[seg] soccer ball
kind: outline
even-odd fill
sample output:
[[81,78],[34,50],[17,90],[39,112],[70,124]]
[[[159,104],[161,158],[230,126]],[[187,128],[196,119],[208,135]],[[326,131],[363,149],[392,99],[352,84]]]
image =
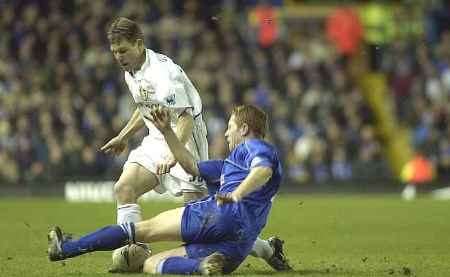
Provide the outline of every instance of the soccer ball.
[[115,250],[112,255],[112,265],[109,271],[113,273],[132,272],[137,273],[142,272],[144,263],[147,258],[150,257],[151,253],[150,249],[144,244],[131,244]]

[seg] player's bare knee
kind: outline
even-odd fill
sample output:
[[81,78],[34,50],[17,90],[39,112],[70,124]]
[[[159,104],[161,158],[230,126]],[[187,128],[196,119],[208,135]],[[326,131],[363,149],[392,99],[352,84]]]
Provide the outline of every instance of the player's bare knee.
[[114,193],[115,197],[119,204],[135,203],[137,199],[137,197],[134,188],[129,184],[120,181],[115,183],[114,188]]

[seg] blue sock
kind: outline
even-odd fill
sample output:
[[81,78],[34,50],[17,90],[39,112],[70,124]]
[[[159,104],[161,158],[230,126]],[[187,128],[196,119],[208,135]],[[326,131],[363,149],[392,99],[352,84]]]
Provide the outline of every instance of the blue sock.
[[197,273],[198,273],[200,262],[199,260],[182,257],[169,257],[163,261],[160,270],[157,270],[162,274],[172,274],[191,275]]
[[105,227],[94,232],[84,236],[77,240],[71,240],[63,242],[62,247],[63,252],[65,257],[68,258],[78,256],[87,253],[95,251],[102,251],[113,250],[121,247],[131,242],[134,242],[134,223],[126,223],[119,225],[113,225]]

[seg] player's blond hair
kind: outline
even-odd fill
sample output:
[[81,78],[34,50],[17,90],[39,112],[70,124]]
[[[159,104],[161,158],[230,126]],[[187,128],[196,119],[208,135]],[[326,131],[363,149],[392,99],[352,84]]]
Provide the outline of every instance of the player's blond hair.
[[232,114],[234,116],[236,124],[240,127],[244,123],[246,123],[251,131],[253,132],[256,137],[264,138],[266,133],[267,123],[267,114],[261,109],[253,105],[245,104],[238,106],[234,107]]
[[108,40],[112,43],[117,42],[123,39],[125,39],[133,44],[138,39],[144,39],[143,33],[139,25],[134,21],[124,17],[117,18],[111,23],[107,33]]

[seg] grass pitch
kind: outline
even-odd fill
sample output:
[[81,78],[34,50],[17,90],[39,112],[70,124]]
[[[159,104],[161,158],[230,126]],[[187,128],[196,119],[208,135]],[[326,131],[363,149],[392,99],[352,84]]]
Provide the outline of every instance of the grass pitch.
[[[286,241],[286,251],[296,271],[282,274],[275,273],[262,261],[251,257],[247,258],[234,274],[241,276],[267,276],[272,274],[287,276],[450,276],[450,201],[444,202],[422,199],[410,202],[402,202],[395,196],[378,195],[374,196],[284,195],[276,199],[268,224],[263,233],[263,238],[276,233]],[[1,199],[0,204],[1,217],[0,224],[0,277],[22,276],[128,276],[124,274],[108,274],[107,269],[110,259],[110,253],[100,252],[86,255],[60,263],[49,263],[46,254],[46,235],[49,227],[56,224],[62,226],[64,230],[80,235],[105,225],[115,222],[115,206],[111,203],[103,204],[69,203],[55,199]],[[144,217],[151,217],[159,212],[176,206],[177,204],[157,202],[153,203],[147,202],[143,204]],[[156,243],[151,246],[155,252],[177,245],[173,243]],[[130,276],[145,276],[138,274],[134,274]]]

